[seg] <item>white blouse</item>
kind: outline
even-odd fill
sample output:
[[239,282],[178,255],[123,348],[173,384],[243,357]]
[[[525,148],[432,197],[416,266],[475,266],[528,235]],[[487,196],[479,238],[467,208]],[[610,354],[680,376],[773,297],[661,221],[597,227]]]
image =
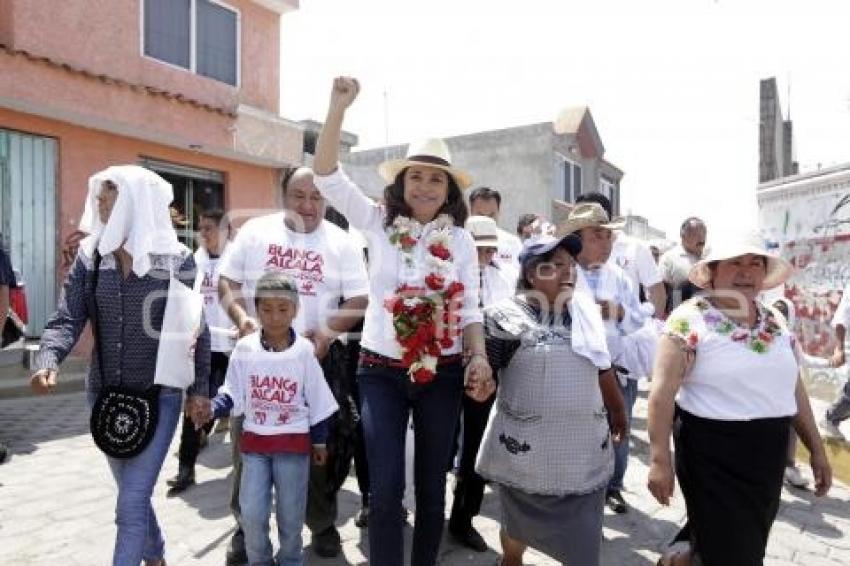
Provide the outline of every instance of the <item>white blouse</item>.
[[699,417],[725,421],[792,416],[797,413],[795,390],[798,373],[798,366],[794,352],[793,337],[781,322],[775,322],[771,311],[759,305],[761,324],[754,330],[739,327],[700,296],[682,304],[671,313],[667,321],[666,333],[683,340],[687,348],[695,352],[693,364],[685,375],[676,399],[681,408]]
[[[327,176],[315,175],[314,180],[316,186],[334,208],[340,211],[352,225],[363,233],[368,243],[368,260],[370,293],[361,342],[362,347],[394,359],[401,359],[402,353],[396,337],[391,314],[385,309],[384,300],[394,295],[401,283],[424,285],[424,278],[428,273],[426,267],[426,242],[430,224],[425,225],[422,236],[412,252],[415,260],[411,266],[406,265],[403,254],[390,242],[385,226],[386,211],[384,207],[365,196],[361,189],[348,178],[339,165],[335,172]],[[477,254],[472,238],[463,228],[455,226],[452,230],[452,271],[448,278],[460,281],[464,286],[463,308],[459,314],[461,329],[472,323],[483,323],[483,315],[478,307],[479,283]],[[462,341],[459,337],[451,347],[443,350],[444,355],[461,353]]]

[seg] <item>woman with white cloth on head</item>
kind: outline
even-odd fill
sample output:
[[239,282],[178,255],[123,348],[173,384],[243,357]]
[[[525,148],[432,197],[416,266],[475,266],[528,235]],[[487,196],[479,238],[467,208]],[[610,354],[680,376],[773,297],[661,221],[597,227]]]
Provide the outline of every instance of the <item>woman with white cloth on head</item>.
[[502,511],[500,538],[504,555],[501,566],[520,566],[526,546],[530,546],[566,564],[586,566],[599,565],[605,490],[614,469],[613,442],[625,441],[627,430],[626,408],[612,367],[601,312],[590,296],[576,288],[577,267],[574,258],[581,251],[582,241],[573,234],[563,238],[541,235],[527,239],[520,255],[521,270],[518,294],[485,309],[486,345],[491,366],[497,371],[499,383],[496,402],[481,445],[476,466],[477,473],[497,484]]
[[[831,471],[799,372],[793,336],[779,313],[757,300],[760,291],[782,285],[793,269],[785,260],[766,251],[759,237],[748,235],[719,246],[692,267],[688,278],[706,292],[681,304],[669,316],[665,333],[659,341],[649,402],[648,425],[651,458],[648,487],[660,504],[669,504],[677,477],[684,495],[689,519],[690,551],[662,558],[660,564],[690,564],[695,555],[703,566],[756,566],[762,564],[769,533],[777,512],[786,461],[789,431],[792,424],[810,453],[816,495],[823,496],[831,486]],[[668,442],[672,431],[675,445],[675,463]]]
[[[91,408],[103,388],[119,385],[135,392],[144,392],[153,387],[166,299],[172,274],[188,287],[194,285],[195,265],[191,251],[179,242],[172,225],[168,206],[173,199],[172,186],[154,173],[136,165],[112,166],[92,176],[80,228],[89,234],[81,243],[77,256],[66,279],[58,308],[45,327],[31,383],[37,393],[48,393],[55,385],[59,363],[69,354],[89,321],[97,326],[97,342],[93,350],[91,367],[86,383],[88,401]],[[164,566],[164,540],[151,501],[152,492],[176,428],[182,406],[182,389],[162,385],[158,397],[158,417],[152,439],[138,455],[121,459],[107,457],[118,489],[116,516],[117,531],[112,566]],[[207,394],[210,366],[210,339],[208,330],[203,325],[194,347],[195,380],[188,390],[187,410],[200,422],[209,405]]]

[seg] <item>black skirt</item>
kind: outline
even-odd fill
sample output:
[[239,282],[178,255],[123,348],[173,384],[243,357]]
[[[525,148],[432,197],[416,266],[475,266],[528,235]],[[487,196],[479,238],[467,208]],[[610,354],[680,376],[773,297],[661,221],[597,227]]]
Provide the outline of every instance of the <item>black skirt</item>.
[[770,529],[778,511],[784,471],[791,417],[760,419],[745,421],[721,421],[697,417],[677,406],[674,433],[676,474],[685,499],[689,521],[692,548],[699,556],[704,566],[762,566]]

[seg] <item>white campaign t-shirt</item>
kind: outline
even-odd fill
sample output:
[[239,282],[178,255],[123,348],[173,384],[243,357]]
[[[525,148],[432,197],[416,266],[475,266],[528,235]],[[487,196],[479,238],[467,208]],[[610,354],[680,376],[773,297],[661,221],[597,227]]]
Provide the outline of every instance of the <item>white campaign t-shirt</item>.
[[[228,337],[233,324],[226,312],[220,305],[218,291],[219,271],[221,256],[211,257],[205,248],[201,247],[195,252],[194,257],[197,268],[194,289],[202,294],[204,298],[203,309],[205,320],[210,330],[211,342],[211,350],[217,352],[230,352],[235,344],[235,339]],[[228,248],[226,243],[222,253]]]
[[613,244],[611,256],[608,261],[616,265],[625,272],[632,282],[636,298],[639,298],[639,291],[641,284],[645,289],[662,281],[661,274],[648,246],[641,241],[622,232],[616,232],[616,237]]
[[259,332],[254,332],[238,341],[230,359],[224,383],[219,392],[230,396],[234,404],[232,411],[233,416],[245,415],[243,430],[261,435],[308,433],[310,427],[326,419],[339,409],[315,355],[312,343],[297,334],[294,343],[282,352],[267,351],[262,346]]
[[518,278],[520,270],[519,255],[522,249],[522,242],[518,237],[498,227],[498,247],[497,252],[492,259],[494,263],[505,270],[505,279]]
[[[700,417],[719,420],[745,420],[791,416],[797,413],[795,390],[798,371],[792,336],[780,321],[769,339],[755,343],[749,330],[737,326],[700,296],[680,304],[668,317],[665,332],[681,339],[695,352],[693,364],[685,374],[675,401],[685,410]],[[769,311],[760,306],[763,321],[767,321]]]
[[248,316],[257,317],[254,302],[256,282],[267,271],[281,271],[293,278],[298,285],[300,305],[297,317],[293,322],[294,329],[300,334],[323,327],[328,317],[337,309],[341,300],[368,295],[369,287],[362,251],[346,231],[325,220],[312,233],[300,233],[289,229],[284,222],[283,212],[248,220],[223,255],[220,274],[241,284]]

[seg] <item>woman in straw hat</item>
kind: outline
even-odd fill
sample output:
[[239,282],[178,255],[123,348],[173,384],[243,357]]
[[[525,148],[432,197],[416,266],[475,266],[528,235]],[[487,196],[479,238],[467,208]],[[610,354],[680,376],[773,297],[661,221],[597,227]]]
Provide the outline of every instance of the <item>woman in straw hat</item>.
[[396,566],[403,563],[402,500],[405,484],[405,437],[411,412],[414,420],[416,504],[411,564],[428,566],[436,562],[444,521],[445,475],[464,387],[470,396],[483,402],[495,389],[485,351],[481,313],[478,307],[479,287],[475,246],[470,235],[462,228],[468,213],[461,191],[471,185],[470,175],[453,166],[445,142],[433,138],[419,146],[411,145],[406,158],[382,162],[378,171],[387,183],[383,205],[371,201],[338,167],[339,140],[344,113],[359,93],[359,84],[353,78],[341,77],[334,79],[327,119],[318,141],[314,164],[315,184],[323,194],[367,238],[370,276],[370,300],[365,317],[358,377],[370,480],[369,546],[371,564]]
[[816,495],[823,496],[831,486],[831,472],[799,372],[793,336],[778,312],[756,300],[761,291],[781,285],[791,273],[790,263],[765,251],[759,238],[748,236],[719,247],[692,267],[688,279],[707,292],[686,302],[672,312],[659,343],[650,396],[648,421],[651,455],[648,487],[659,503],[668,504],[674,489],[674,466],[668,441],[672,429],[675,448],[675,470],[685,499],[690,525],[690,552],[664,557],[659,563],[688,565],[695,555],[706,566],[750,566],[762,564],[770,529],[777,512],[791,424],[810,452]]

